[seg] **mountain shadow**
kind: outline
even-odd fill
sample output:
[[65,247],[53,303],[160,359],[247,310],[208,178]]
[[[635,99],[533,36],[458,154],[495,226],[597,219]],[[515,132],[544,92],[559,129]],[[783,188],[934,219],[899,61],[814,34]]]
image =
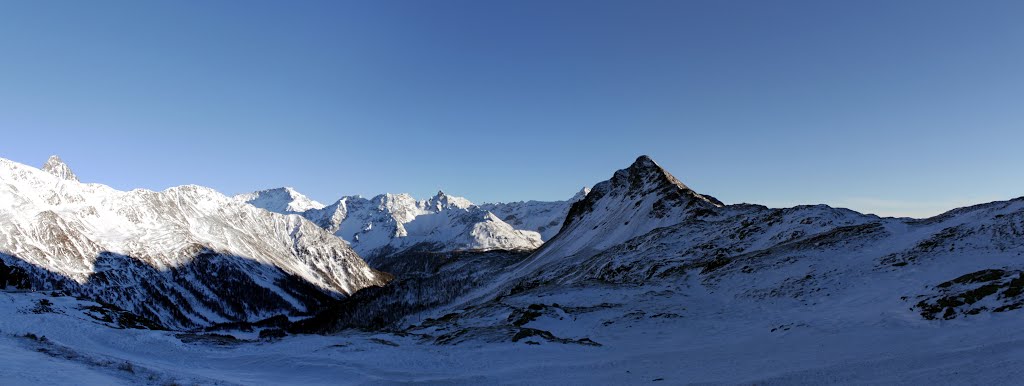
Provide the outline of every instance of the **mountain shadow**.
[[169,329],[192,329],[219,323],[254,321],[277,315],[308,316],[336,300],[342,298],[343,294],[321,288],[293,274],[288,273],[277,267],[261,263],[246,257],[219,253],[206,249],[199,249],[188,262],[180,266],[156,268],[130,256],[109,252],[101,252],[96,256],[93,271],[85,282],[80,283],[63,275],[32,264],[12,255],[0,253],[0,287],[39,291],[57,291],[111,305],[147,319]]
[[524,260],[530,255],[531,251],[514,251],[493,250],[489,251],[469,251],[438,253],[422,251],[405,253],[389,256],[379,269],[395,273],[396,278],[383,287],[367,287],[345,298],[334,300],[315,316],[291,324],[288,332],[323,334],[335,333],[345,329],[391,330],[398,331],[405,327],[400,325],[408,317],[442,306],[490,281],[496,275],[511,266]]

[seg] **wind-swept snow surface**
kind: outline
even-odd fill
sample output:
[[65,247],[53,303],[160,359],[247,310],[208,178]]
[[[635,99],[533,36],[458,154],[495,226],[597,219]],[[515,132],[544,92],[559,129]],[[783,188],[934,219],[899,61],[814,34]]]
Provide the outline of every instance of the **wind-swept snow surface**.
[[[586,336],[599,344],[558,343],[537,335],[514,342],[474,340],[438,345],[417,335],[349,331],[335,336],[291,336],[276,340],[262,340],[243,332],[231,332],[237,339],[176,332],[110,328],[88,315],[99,305],[66,297],[47,297],[41,294],[0,294],[0,359],[0,377],[5,385],[70,384],[87,386],[120,384],[311,385],[415,383],[450,384],[682,384],[699,383],[758,384],[1014,384],[1024,373],[1024,355],[1018,317],[1007,314],[967,321],[943,322],[921,320],[912,312],[876,312],[878,308],[850,309],[845,298],[812,313],[790,308],[792,303],[783,299],[766,302],[734,301],[727,295],[687,290],[686,282],[679,285],[614,289],[598,287],[554,294],[540,302],[523,304],[516,298],[510,306],[536,305],[538,316],[523,326],[538,331],[550,331],[560,337]],[[52,312],[33,313],[43,298],[53,302]]]

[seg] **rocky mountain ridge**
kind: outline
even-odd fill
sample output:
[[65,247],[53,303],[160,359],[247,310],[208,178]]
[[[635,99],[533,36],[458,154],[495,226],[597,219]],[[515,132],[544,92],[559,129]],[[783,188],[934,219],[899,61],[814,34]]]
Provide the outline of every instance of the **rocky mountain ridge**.
[[198,186],[181,186],[158,192],[145,190],[119,191],[104,185],[79,183],[67,166],[54,156],[47,162],[45,171],[0,158],[0,229],[0,257],[8,270],[17,269],[33,289],[60,290],[101,300],[173,328],[191,327],[238,320],[253,320],[280,314],[296,315],[315,311],[320,304],[369,286],[385,284],[391,276],[372,269],[343,241],[301,217],[276,214],[242,204],[211,189]]
[[[438,252],[481,250],[534,250],[559,229],[571,204],[586,195],[586,189],[567,201],[543,202],[537,201],[476,205],[467,199],[440,192],[428,199],[417,200],[408,194],[384,194],[369,198],[358,196],[345,196],[330,205],[317,208],[313,207],[301,211],[290,209],[306,207],[304,196],[287,187],[236,196],[237,200],[274,212],[299,214],[345,240],[368,261],[376,262],[385,257],[413,251]],[[289,192],[275,194],[268,192]]]
[[[710,196],[693,191],[647,157],[641,157],[632,165],[597,184],[587,197],[573,205],[560,232],[531,255],[479,258],[470,255],[414,256],[408,261],[421,261],[422,268],[412,270],[415,282],[399,283],[418,292],[394,293],[397,289],[359,300],[359,306],[340,313],[347,317],[300,326],[303,331],[329,332],[351,327],[383,327],[430,338],[435,344],[459,344],[463,342],[536,342],[584,344],[613,342],[628,331],[614,327],[623,322],[645,331],[664,331],[662,318],[678,319],[680,324],[764,326],[766,332],[801,328],[870,331],[881,321],[987,320],[1024,309],[1024,197],[958,209],[927,219],[885,218],[822,205],[775,208],[749,204],[726,205]],[[408,304],[433,304],[425,309],[410,309],[399,319],[393,313],[398,299]],[[382,326],[373,323],[375,312],[387,314],[390,322]]]

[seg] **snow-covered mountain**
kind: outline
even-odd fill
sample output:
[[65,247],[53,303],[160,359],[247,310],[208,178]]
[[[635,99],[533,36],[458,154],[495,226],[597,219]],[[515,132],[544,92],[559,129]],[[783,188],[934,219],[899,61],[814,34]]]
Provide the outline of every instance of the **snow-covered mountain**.
[[41,169],[59,178],[74,181],[78,181],[77,177],[67,165],[56,155],[52,155],[44,164]]
[[[262,200],[259,193],[235,196],[237,200],[279,213],[298,213],[347,241],[362,256],[372,263],[386,256],[412,251],[444,252],[462,250],[533,250],[543,243],[540,231],[548,229],[542,225],[552,223],[556,217],[564,217],[569,204],[565,202],[545,203],[541,202],[519,203],[509,206],[490,204],[478,206],[466,199],[441,192],[426,200],[418,200],[407,194],[382,194],[369,199],[358,196],[347,196],[330,205],[301,211],[290,210],[302,195],[285,187],[263,192],[291,192],[287,194],[276,194],[274,200]],[[520,227],[513,226],[487,208],[498,210],[516,220]]]
[[320,211],[311,211],[304,214],[313,221],[349,241],[354,249],[371,261],[390,255],[414,249],[428,251],[510,249],[533,249],[542,244],[539,235],[534,232],[518,230],[500,220],[492,214],[474,205],[465,199],[440,192],[430,199],[418,201],[406,194],[392,195],[379,195],[370,199],[359,197],[346,197]]
[[529,230],[538,232],[544,241],[550,240],[560,229],[573,203],[583,199],[589,192],[590,188],[584,188],[567,201],[524,201],[505,203],[490,203],[480,204],[481,208],[491,212],[516,229]]
[[585,258],[600,251],[645,234],[655,229],[680,223],[688,219],[712,215],[724,205],[713,197],[696,193],[662,168],[647,156],[641,156],[628,168],[615,172],[611,179],[597,184],[583,199],[573,203],[558,234],[553,238],[530,259],[533,264],[542,265],[574,256]]
[[[574,204],[560,233],[527,257],[477,259],[453,256],[409,283],[403,282],[377,299],[361,299],[361,318],[371,322],[376,300],[383,304],[376,312],[394,312],[396,305],[418,296],[435,307],[425,310],[412,310],[402,319],[389,314],[393,326],[406,332],[436,337],[437,344],[455,344],[466,341],[515,341],[582,344],[610,344],[625,347],[671,341],[676,346],[695,340],[709,344],[740,334],[759,344],[770,344],[779,330],[831,331],[826,339],[856,341],[894,326],[909,334],[936,320],[960,319],[974,324],[998,317],[1018,318],[1024,302],[1024,198],[972,206],[927,219],[886,218],[820,205],[776,208],[747,204],[726,205],[707,195],[693,191],[647,157],[640,157],[634,164],[595,186],[586,198]],[[336,322],[335,328],[351,327],[359,318]],[[404,286],[415,289],[403,294],[393,292]],[[321,321],[318,328],[330,330],[331,324]],[[631,332],[636,329],[652,335],[647,337]],[[445,273],[432,279],[431,270]],[[714,340],[703,336],[709,328]],[[675,333],[678,329],[700,333]]]
[[[572,383],[849,384],[1014,383],[1024,365],[1019,328],[1024,296],[1024,198],[966,207],[927,219],[884,218],[821,205],[776,208],[747,204],[727,205],[689,188],[645,156],[572,204],[558,233],[537,251],[467,251],[436,253],[407,252],[381,266],[403,274],[384,287],[369,288],[328,303],[314,318],[216,326],[216,334],[110,329],[124,325],[122,311],[71,297],[34,293],[0,293],[0,358],[15,365],[0,368],[18,379],[43,379],[27,368],[70,370],[61,380],[102,378],[98,384],[161,382],[248,384],[331,384],[343,379],[367,383]],[[404,194],[371,198],[348,198],[323,209],[318,223],[335,233],[347,228],[346,218],[359,219],[350,234],[364,240],[396,233],[417,234],[476,210],[494,213],[450,197],[418,201]],[[290,219],[317,228],[295,216],[259,215],[225,204],[229,209],[209,214],[233,221],[238,210],[257,218]],[[33,197],[43,189],[19,186],[0,189],[5,200],[15,192]],[[20,276],[0,265],[0,281],[20,283]],[[206,219],[178,232],[205,234]],[[68,191],[65,181],[46,175],[54,191]],[[39,245],[64,245],[61,235],[38,240]],[[137,276],[131,266],[102,270],[106,276],[123,270]],[[127,327],[143,327],[147,324],[129,319]],[[328,337],[287,333],[335,333]],[[328,232],[310,233],[339,241]],[[110,280],[93,274],[89,282]]]
[[301,213],[310,210],[321,209],[326,206],[309,198],[290,187],[283,187],[281,188],[264,190],[251,193],[238,195],[234,197],[236,200],[246,202],[252,205],[275,213],[288,214]]
[[259,319],[278,314],[298,314],[315,310],[319,304],[369,286],[387,283],[389,276],[371,269],[345,242],[299,216],[280,215],[240,203],[213,190],[198,186],[181,186],[158,192],[145,190],[119,191],[104,185],[80,183],[65,163],[54,157],[46,162],[45,171],[0,158],[0,256],[7,270],[16,269],[24,273],[35,289],[60,289],[109,303],[156,321],[167,327],[188,327],[222,322]]

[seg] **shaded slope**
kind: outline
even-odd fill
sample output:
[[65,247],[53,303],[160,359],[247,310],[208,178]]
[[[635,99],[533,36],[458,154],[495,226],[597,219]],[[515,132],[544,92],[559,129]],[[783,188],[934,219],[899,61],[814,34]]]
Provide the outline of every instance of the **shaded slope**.
[[[239,203],[210,189],[196,186],[175,187],[162,192],[142,190],[123,192],[99,184],[85,184],[0,158],[0,226],[6,231],[0,234],[0,253],[6,254],[7,266],[21,262],[40,269],[29,273],[48,272],[55,275],[36,282],[65,281],[64,288],[82,289],[82,294],[100,296],[125,309],[150,309],[150,314],[171,326],[187,326],[225,319],[242,319],[256,316],[241,312],[227,312],[224,306],[204,312],[204,299],[226,302],[250,302],[249,310],[290,313],[307,308],[305,302],[288,294],[293,289],[306,294],[298,297],[317,296],[288,277],[297,277],[323,295],[340,296],[368,286],[386,283],[388,276],[372,269],[344,242],[299,216],[282,216]],[[244,283],[242,292],[272,291],[290,304],[275,302],[259,304],[266,296],[249,299],[217,299],[228,294],[208,289],[224,280]],[[183,295],[168,302],[158,301],[154,297],[165,290],[164,296]],[[198,257],[203,269],[187,268],[195,265]],[[190,307],[196,312],[186,312],[173,309]],[[190,286],[198,288],[177,290],[176,286]],[[217,277],[216,272],[224,272],[228,277]],[[175,277],[176,272],[193,272]],[[116,262],[116,266],[104,266],[108,262]]]

